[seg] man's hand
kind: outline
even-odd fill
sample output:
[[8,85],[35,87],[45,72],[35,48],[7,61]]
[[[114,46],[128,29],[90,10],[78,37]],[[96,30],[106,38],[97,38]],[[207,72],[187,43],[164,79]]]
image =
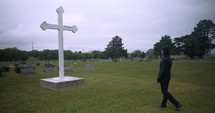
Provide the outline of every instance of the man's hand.
[[155,82],[156,84],[160,84],[159,83],[156,79]]
[[155,82],[157,85],[159,83],[156,79]]

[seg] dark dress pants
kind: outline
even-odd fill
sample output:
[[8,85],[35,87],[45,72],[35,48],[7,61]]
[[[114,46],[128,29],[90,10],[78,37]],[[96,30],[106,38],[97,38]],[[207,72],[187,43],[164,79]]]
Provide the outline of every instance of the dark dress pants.
[[160,105],[165,106],[166,106],[167,100],[168,100],[173,104],[176,106],[180,105],[179,104],[179,102],[168,92],[169,80],[163,83],[161,83],[161,90],[163,94],[163,97],[162,104]]

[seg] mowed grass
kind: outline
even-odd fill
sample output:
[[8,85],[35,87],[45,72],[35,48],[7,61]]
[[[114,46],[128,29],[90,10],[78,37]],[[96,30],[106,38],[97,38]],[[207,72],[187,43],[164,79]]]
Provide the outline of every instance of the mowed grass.
[[[159,67],[159,61],[145,62],[76,62],[76,66],[73,61],[66,61],[65,64],[73,67],[73,71],[64,73],[65,75],[85,78],[85,83],[82,85],[64,89],[56,90],[52,90],[40,87],[40,79],[58,76],[57,67],[55,67],[55,72],[52,74],[46,74],[41,70],[45,69],[41,66],[36,68],[37,75],[24,75],[16,74],[12,69],[10,72],[4,73],[4,77],[0,77],[0,113],[172,113],[176,113],[175,108],[169,101],[166,109],[159,108],[162,96],[159,85],[155,83]],[[181,113],[215,113],[215,61],[174,61],[172,69],[172,78],[170,83],[169,90],[183,105]],[[92,71],[85,71],[85,64],[92,64],[96,69]]]

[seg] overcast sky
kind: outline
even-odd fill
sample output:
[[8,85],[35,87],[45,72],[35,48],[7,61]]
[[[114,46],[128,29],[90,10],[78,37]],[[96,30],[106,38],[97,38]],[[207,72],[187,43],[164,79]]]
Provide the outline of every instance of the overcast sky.
[[94,50],[104,50],[113,37],[117,35],[122,38],[125,48],[130,52],[137,50],[146,51],[151,48],[153,48],[153,45],[160,40],[161,36],[168,35],[173,38],[182,36],[191,33],[193,29],[200,20],[209,19],[215,22],[215,0],[0,0],[0,49],[11,47],[16,47],[22,50],[32,50],[32,41],[35,50],[54,49],[58,49],[58,32],[55,30],[48,30],[44,31],[40,28],[40,24],[44,21],[51,24],[57,24],[57,16],[56,9],[60,6],[64,7],[63,20],[63,24],[69,26],[76,25],[79,29],[75,34],[70,31],[64,31],[64,49],[68,50],[88,52]]

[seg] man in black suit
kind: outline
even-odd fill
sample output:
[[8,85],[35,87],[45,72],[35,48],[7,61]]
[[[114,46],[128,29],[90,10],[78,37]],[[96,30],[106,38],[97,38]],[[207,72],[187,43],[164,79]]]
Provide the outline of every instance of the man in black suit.
[[171,71],[172,61],[170,57],[170,48],[167,46],[166,46],[162,48],[163,57],[160,63],[160,68],[157,80],[158,83],[160,83],[161,89],[163,95],[163,99],[160,107],[165,108],[166,108],[166,105],[168,99],[171,103],[175,105],[176,109],[176,110],[180,110],[180,109],[182,105],[168,92],[168,88],[171,77]]

